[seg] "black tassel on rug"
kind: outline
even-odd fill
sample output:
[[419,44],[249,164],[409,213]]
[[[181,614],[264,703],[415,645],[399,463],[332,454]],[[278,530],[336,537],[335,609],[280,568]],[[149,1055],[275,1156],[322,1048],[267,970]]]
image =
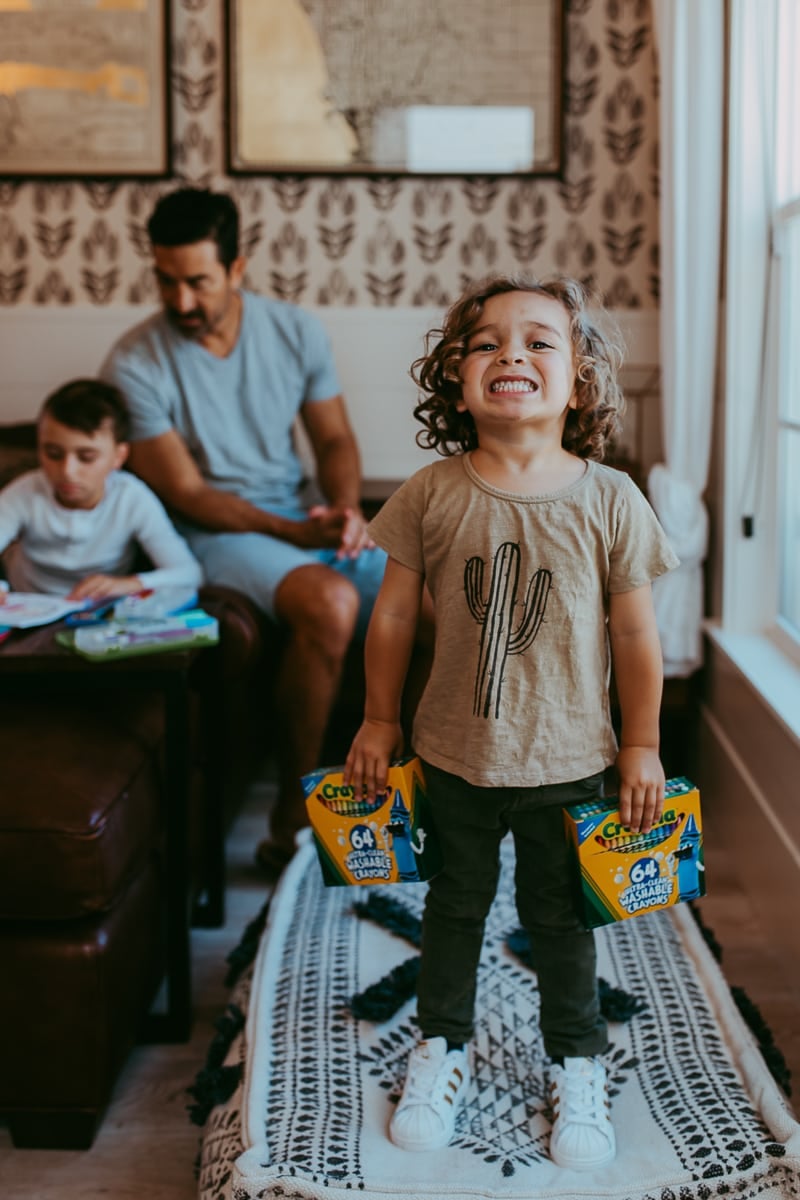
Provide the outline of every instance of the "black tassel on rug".
[[357,1019],[367,1020],[374,1023],[381,1023],[393,1016],[406,1001],[415,995],[421,957],[417,955],[406,960],[393,969],[380,980],[351,998],[350,1008],[352,1015]]
[[213,1023],[217,1031],[209,1047],[204,1067],[199,1071],[192,1086],[186,1089],[189,1095],[194,1097],[195,1104],[187,1106],[191,1121],[198,1126],[204,1126],[210,1112],[216,1105],[224,1103],[231,1097],[242,1077],[242,1063],[224,1066],[224,1060],[233,1041],[245,1024],[245,1016],[237,1005],[228,1005],[225,1013]]
[[237,946],[227,955],[225,960],[229,968],[224,980],[225,986],[232,987],[246,968],[254,960],[266,922],[269,906],[269,899],[259,912],[247,925]]
[[400,902],[387,894],[374,892],[369,893],[366,900],[353,902],[353,912],[361,918],[370,920],[392,933],[402,937],[416,947],[421,945],[421,921],[407,910]]
[[[194,1098],[194,1103],[187,1106],[191,1122],[199,1126],[204,1125],[212,1109],[230,1099],[242,1077],[242,1064],[224,1065],[224,1060],[234,1039],[244,1025],[245,1017],[238,1005],[229,1004],[224,1014],[214,1022],[215,1034],[210,1044],[204,1065],[198,1072],[192,1085],[186,1088],[187,1094]],[[229,968],[224,980],[225,986],[232,987],[255,958],[266,923],[269,906],[268,900],[259,912],[247,925],[237,946],[225,958]]]
[[[245,1016],[236,1005],[229,1005],[224,1015],[213,1024],[217,1032],[211,1042],[204,1066],[198,1071],[193,1084],[185,1090],[195,1101],[186,1107],[192,1123],[203,1127],[213,1107],[230,1099],[242,1077],[242,1064],[224,1065],[224,1060],[235,1037],[244,1026]],[[364,993],[364,1011],[356,1012],[358,998],[353,999],[354,1016],[376,1021],[387,1020],[404,1001],[395,999],[398,993],[409,996],[414,994],[418,969],[418,956],[392,971],[384,980]],[[354,907],[358,914],[374,920],[402,936],[415,945],[419,945],[420,922],[401,906],[388,898],[373,895],[369,904],[356,903]],[[255,958],[266,924],[269,908],[269,900],[247,925],[237,946],[225,958],[229,968],[224,980],[225,986],[232,987]]]
[[[419,968],[419,956],[414,956],[395,967],[381,979],[350,999],[350,1010],[356,1018],[378,1023],[388,1020],[415,994]],[[421,942],[421,922],[396,900],[384,893],[369,893],[365,901],[357,901],[353,906],[353,912],[361,919],[369,920],[418,947]],[[648,1006],[644,1001],[619,988],[613,987],[601,978],[599,984],[600,1006],[604,1017],[609,1021],[625,1023]],[[523,928],[510,933],[505,942],[509,949],[526,967],[531,968],[530,945],[529,936]]]
[[[788,1098],[792,1094],[791,1071],[783,1054],[775,1043],[772,1032],[760,1011],[743,988],[731,984],[730,992],[741,1015],[757,1042],[759,1050],[771,1074]],[[722,963],[723,954],[722,949],[713,932],[704,921],[698,907],[694,904],[689,904],[689,909],[705,941],[718,963]]]

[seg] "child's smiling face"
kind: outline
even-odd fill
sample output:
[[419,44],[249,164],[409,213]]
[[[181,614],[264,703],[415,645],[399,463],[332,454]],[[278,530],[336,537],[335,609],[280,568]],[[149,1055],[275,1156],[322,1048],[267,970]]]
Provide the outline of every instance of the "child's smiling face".
[[554,425],[562,432],[568,409],[576,407],[574,358],[569,313],[560,302],[544,294],[522,291],[495,294],[486,301],[476,327],[469,336],[460,369],[462,396],[455,407],[472,414],[478,429],[505,424],[531,424],[543,428]]

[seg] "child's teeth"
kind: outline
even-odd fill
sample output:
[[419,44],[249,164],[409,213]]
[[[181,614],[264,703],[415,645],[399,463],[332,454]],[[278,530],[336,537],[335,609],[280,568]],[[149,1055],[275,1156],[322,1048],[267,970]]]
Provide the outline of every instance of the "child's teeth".
[[533,384],[527,381],[502,381],[493,385],[492,390],[497,391],[510,391],[517,392],[530,391],[534,390]]

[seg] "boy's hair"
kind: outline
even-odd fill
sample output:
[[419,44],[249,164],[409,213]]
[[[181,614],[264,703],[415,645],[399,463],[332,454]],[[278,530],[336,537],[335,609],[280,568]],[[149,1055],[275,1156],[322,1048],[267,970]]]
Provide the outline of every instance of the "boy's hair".
[[124,396],[116,386],[98,379],[90,378],[80,378],[65,384],[49,395],[43,403],[39,417],[48,416],[69,428],[93,435],[106,421],[110,422],[114,439],[118,444],[130,441],[130,416]]
[[426,354],[411,365],[411,376],[425,394],[415,407],[414,415],[426,428],[415,435],[418,445],[447,456],[477,448],[478,442],[473,415],[456,410],[462,391],[460,369],[472,331],[476,328],[486,301],[495,295],[518,291],[545,295],[561,303],[568,313],[576,374],[577,409],[569,408],[561,442],[565,449],[581,458],[603,459],[606,445],[618,430],[625,400],[617,378],[623,355],[623,345],[616,331],[605,333],[590,313],[588,294],[579,280],[558,276],[543,280],[525,275],[496,275],[476,283],[446,312],[442,329],[431,329],[426,338]]
[[171,247],[189,245],[208,240],[215,242],[219,261],[228,270],[239,254],[239,214],[234,200],[225,193],[215,193],[208,189],[185,187],[161,197],[157,203],[147,223],[147,230],[152,245]]

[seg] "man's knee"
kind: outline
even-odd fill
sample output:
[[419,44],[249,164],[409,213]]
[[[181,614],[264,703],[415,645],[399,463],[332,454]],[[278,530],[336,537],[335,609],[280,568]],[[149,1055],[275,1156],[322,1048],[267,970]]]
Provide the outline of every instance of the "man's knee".
[[344,653],[352,638],[358,615],[360,599],[357,589],[351,582],[326,566],[311,565],[292,570],[281,583],[276,594],[276,614],[296,636],[307,637],[324,644],[331,652]]

